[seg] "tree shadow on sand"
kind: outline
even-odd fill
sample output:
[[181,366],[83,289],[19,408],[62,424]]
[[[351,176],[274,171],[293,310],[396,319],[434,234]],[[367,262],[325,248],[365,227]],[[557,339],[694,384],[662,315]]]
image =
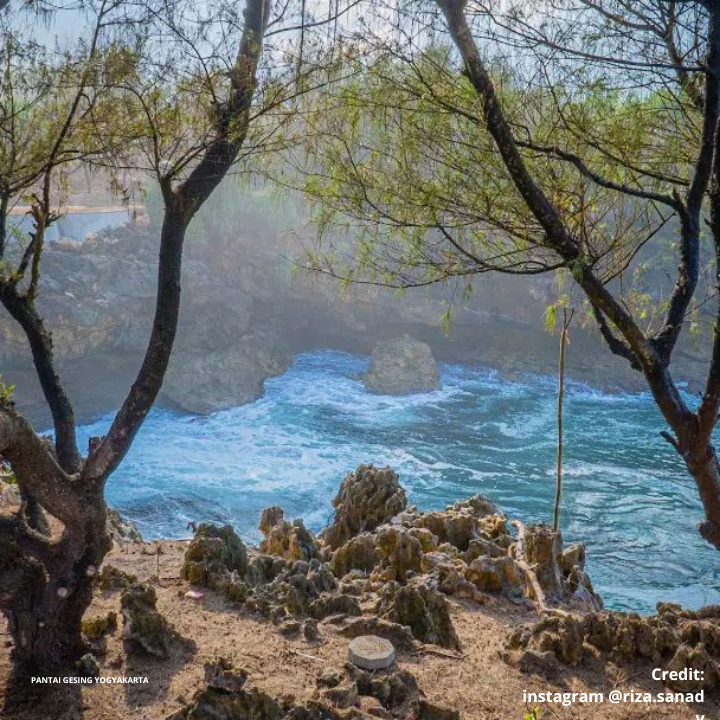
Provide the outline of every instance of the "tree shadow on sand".
[[[140,682],[123,684],[127,704],[132,707],[144,707],[162,700],[168,696],[173,676],[191,663],[196,653],[196,645],[194,641],[178,637],[172,643],[168,659],[161,660],[147,655],[135,653],[126,653],[126,662],[123,673],[125,678],[141,678]],[[147,683],[143,682],[142,678],[147,678]]]
[[83,716],[82,707],[81,684],[74,682],[62,682],[66,675],[58,675],[59,683],[41,684],[31,682],[33,677],[39,677],[38,673],[14,667],[10,673],[5,687],[2,693],[2,708],[0,715],[4,720],[39,720],[80,720]]

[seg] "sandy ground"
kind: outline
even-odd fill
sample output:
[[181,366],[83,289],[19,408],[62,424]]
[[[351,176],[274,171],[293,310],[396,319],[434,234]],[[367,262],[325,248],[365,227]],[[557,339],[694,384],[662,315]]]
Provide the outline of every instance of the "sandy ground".
[[[318,676],[326,669],[340,668],[345,661],[348,641],[330,624],[320,624],[322,641],[314,644],[282,637],[271,622],[243,611],[210,590],[200,602],[183,597],[189,586],[179,576],[185,542],[162,543],[158,569],[156,545],[137,545],[110,553],[107,563],[138,575],[141,580],[152,582],[158,593],[158,607],[184,637],[193,641],[194,647],[176,648],[168,661],[128,659],[121,641],[121,626],[108,639],[102,670],[104,676],[147,676],[148,684],[129,685],[65,686],[41,686],[20,709],[0,711],[0,717],[9,720],[160,720],[180,708],[203,684],[203,664],[222,655],[250,672],[249,684],[274,695],[291,695],[299,700],[312,698]],[[463,718],[481,720],[521,720],[532,706],[523,701],[523,692],[604,692],[604,704],[541,705],[540,718],[584,719],[671,718],[720,717],[718,698],[707,698],[703,706],[681,704],[665,705],[641,703],[609,704],[607,694],[616,688],[624,692],[661,692],[661,685],[651,680],[651,665],[640,665],[620,671],[595,659],[582,669],[565,669],[550,679],[525,675],[501,660],[502,644],[512,625],[533,620],[535,614],[501,599],[483,606],[451,600],[453,620],[464,649],[461,659],[428,652],[418,654],[400,653],[398,666],[412,672],[430,701],[459,710]],[[87,617],[104,616],[111,610],[119,612],[119,592],[98,593]],[[0,652],[2,687],[10,669],[8,636]]]

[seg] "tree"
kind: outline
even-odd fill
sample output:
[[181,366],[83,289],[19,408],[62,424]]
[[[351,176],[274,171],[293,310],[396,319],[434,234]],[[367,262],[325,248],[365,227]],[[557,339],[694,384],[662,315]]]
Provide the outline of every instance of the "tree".
[[[106,529],[105,483],[125,456],[159,392],[171,356],[179,315],[183,246],[188,224],[241,157],[258,152],[275,138],[290,116],[281,106],[300,79],[295,75],[295,62],[289,63],[277,49],[268,50],[267,38],[294,24],[288,3],[274,7],[270,0],[247,0],[239,14],[233,4],[154,3],[97,0],[72,5],[80,7],[91,28],[74,49],[49,47],[12,26],[13,18],[6,14],[5,47],[0,51],[0,302],[23,330],[53,419],[54,439],[40,437],[12,404],[12,390],[0,386],[0,456],[10,464],[25,502],[19,514],[0,516],[0,610],[7,616],[19,665],[42,670],[60,669],[84,652],[80,622],[92,596],[92,579],[111,545]],[[106,436],[92,440],[86,454],[77,445],[75,412],[57,371],[51,332],[37,307],[45,232],[57,218],[68,169],[82,162],[114,171],[146,172],[160,184],[165,211],[160,232],[157,300],[152,329],[142,365]],[[8,213],[21,200],[29,202],[34,229],[28,235],[9,230]],[[45,511],[63,526],[59,537],[50,534],[43,520]],[[264,48],[276,74],[260,67]],[[283,67],[292,65],[292,77],[283,81]]]
[[[318,201],[319,240],[308,261],[313,269],[353,282],[366,282],[405,288],[476,277],[487,272],[528,275],[552,272],[583,294],[591,318],[610,350],[643,374],[669,429],[662,434],[683,460],[698,489],[705,515],[698,528],[703,537],[720,550],[720,466],[712,439],[720,401],[720,151],[720,4],[714,1],[620,0],[518,1],[438,0],[405,4],[397,20],[374,33],[368,28],[362,41],[367,51],[360,79],[333,90],[332,99],[341,110],[336,117],[309,107],[307,155],[296,160],[306,178],[303,189]],[[671,359],[679,343],[688,343],[688,329],[711,304],[718,308],[702,339],[710,346],[706,384],[697,405],[681,392],[671,372]],[[340,224],[353,231],[337,242],[327,230]],[[656,270],[650,282],[639,279],[647,268]],[[662,281],[664,272],[673,273],[672,283]]]

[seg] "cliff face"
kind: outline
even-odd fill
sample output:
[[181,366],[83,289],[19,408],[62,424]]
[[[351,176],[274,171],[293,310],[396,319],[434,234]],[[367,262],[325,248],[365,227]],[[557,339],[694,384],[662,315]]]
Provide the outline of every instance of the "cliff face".
[[[543,311],[554,295],[551,279],[479,277],[471,305],[456,311],[449,337],[442,330],[442,316],[447,307],[447,288],[409,291],[400,296],[384,289],[366,286],[353,288],[344,300],[336,281],[293,270],[292,258],[301,252],[298,243],[268,231],[226,228],[221,235],[197,232],[187,240],[181,320],[176,349],[160,403],[199,414],[250,401],[261,396],[264,379],[285,371],[293,353],[321,346],[369,354],[378,340],[396,339],[406,334],[429,344],[438,360],[492,366],[506,372],[555,372],[558,341],[542,328]],[[143,357],[154,310],[157,261],[157,233],[128,226],[82,243],[61,240],[48,245],[43,256],[43,276],[39,305],[53,333],[59,366],[81,416],[87,418],[118,407]],[[4,314],[0,314],[0,370],[6,382],[17,384],[17,403],[40,425],[48,419],[21,330]],[[574,377],[609,387],[644,389],[642,378],[610,355],[597,338],[576,329],[569,359],[569,372]],[[689,378],[701,376],[702,365],[685,358],[684,373]]]

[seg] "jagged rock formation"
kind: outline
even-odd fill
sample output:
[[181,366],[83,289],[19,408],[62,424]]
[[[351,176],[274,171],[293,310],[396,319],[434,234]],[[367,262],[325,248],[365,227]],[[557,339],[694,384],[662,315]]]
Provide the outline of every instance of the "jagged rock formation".
[[[287,637],[308,636],[309,641],[317,637],[317,626],[306,626],[309,620],[341,616],[347,620],[343,631],[350,637],[369,633],[388,639],[402,649],[415,640],[454,649],[460,648],[446,598],[447,594],[482,602],[489,601],[488,593],[500,593],[521,602],[533,597],[538,605],[576,606],[580,599],[594,610],[601,606],[584,571],[584,549],[573,545],[564,552],[560,534],[550,536],[543,526],[524,528],[514,537],[508,528],[506,519],[491,501],[479,495],[447,507],[444,511],[424,513],[407,506],[405,494],[393,470],[364,465],[346,476],[333,503],[336,509],[334,521],[316,540],[300,521],[285,522],[281,507],[264,509],[259,526],[265,536],[258,551],[247,551],[231,529],[200,525],[185,557],[182,574],[193,583],[211,586],[247,608],[272,619]],[[363,608],[374,607],[373,616],[362,616]]]
[[352,639],[364,635],[374,635],[389,640],[398,650],[414,651],[416,644],[410,628],[375,616],[364,616],[347,620],[340,631],[343,636]]
[[246,573],[248,562],[247,549],[230,525],[219,528],[209,524],[200,524],[188,549],[180,574],[192,584],[217,588],[223,587],[232,572]]
[[129,574],[113,566],[108,565],[104,565],[102,570],[95,578],[95,582],[101,591],[106,592],[117,590],[124,590],[137,582],[137,576]]
[[106,524],[107,532],[114,540],[120,543],[127,542],[136,542],[141,543],[143,539],[135,523],[122,517],[120,513],[117,509],[108,508],[107,513]]
[[[639,659],[647,659],[658,665],[662,663],[667,670],[697,669],[703,673],[702,680],[668,680],[668,686],[681,692],[716,687],[720,680],[720,607],[710,606],[698,611],[688,611],[675,604],[659,603],[656,616],[648,617],[617,612],[591,613],[585,615],[549,614],[534,626],[522,626],[513,631],[506,644],[509,651],[521,650],[543,654],[551,663],[556,661],[573,666],[578,665],[585,655],[603,654],[616,663],[624,663]],[[508,659],[522,661],[522,654],[519,659],[509,654]]]
[[458,720],[460,714],[428,703],[413,674],[404,670],[366,672],[347,663],[342,669],[325,671],[317,679],[317,687],[312,700],[300,704],[290,697],[275,698],[255,688],[245,689],[246,674],[240,670],[240,683],[227,682],[227,664],[222,661],[206,665],[206,688],[199,691],[185,707],[170,716],[167,720],[339,720],[343,718],[362,718],[371,716],[389,718],[424,720]]
[[[256,689],[252,689],[248,691],[229,692],[223,689],[209,686],[203,690],[197,692],[190,703],[179,711],[171,715],[167,720],[282,720],[293,716],[289,716],[290,708],[285,706],[278,700]],[[317,720],[321,720],[318,714]]]
[[234,667],[232,663],[224,658],[219,658],[217,662],[206,663],[204,667],[205,677],[205,681],[209,687],[228,692],[240,692],[243,688],[248,678],[248,673],[244,669]]
[[134,584],[125,590],[121,597],[121,610],[124,620],[123,637],[130,653],[139,653],[153,656],[162,659],[167,659],[171,642],[181,639],[172,626],[156,608],[157,598],[154,588],[145,584]]
[[401,395],[416,393],[429,392],[440,388],[440,379],[437,364],[428,345],[406,336],[402,339],[378,342],[373,349],[370,366],[364,377],[365,389],[369,392],[380,394]]
[[337,495],[333,500],[335,511],[334,521],[324,532],[321,537],[325,546],[334,550],[351,538],[363,531],[372,531],[382,524],[388,522],[396,515],[405,509],[407,505],[405,491],[399,484],[397,474],[389,468],[377,469],[372,465],[360,465],[353,473],[349,473],[342,482]]
[[446,598],[428,583],[419,578],[414,579],[404,587],[395,582],[388,583],[382,590],[377,611],[379,616],[393,622],[410,628],[413,636],[419,640],[448,648],[459,649],[460,643],[452,623]]
[[319,551],[313,534],[306,529],[301,519],[296,519],[291,523],[285,520],[282,508],[274,506],[266,509],[262,512],[259,528],[264,536],[259,547],[261,553],[278,556],[290,560],[303,560],[308,561],[314,558],[319,558]]
[[101,638],[106,634],[114,632],[117,628],[117,614],[111,611],[105,616],[84,620],[82,623],[82,630],[83,636],[89,640],[96,640]]

